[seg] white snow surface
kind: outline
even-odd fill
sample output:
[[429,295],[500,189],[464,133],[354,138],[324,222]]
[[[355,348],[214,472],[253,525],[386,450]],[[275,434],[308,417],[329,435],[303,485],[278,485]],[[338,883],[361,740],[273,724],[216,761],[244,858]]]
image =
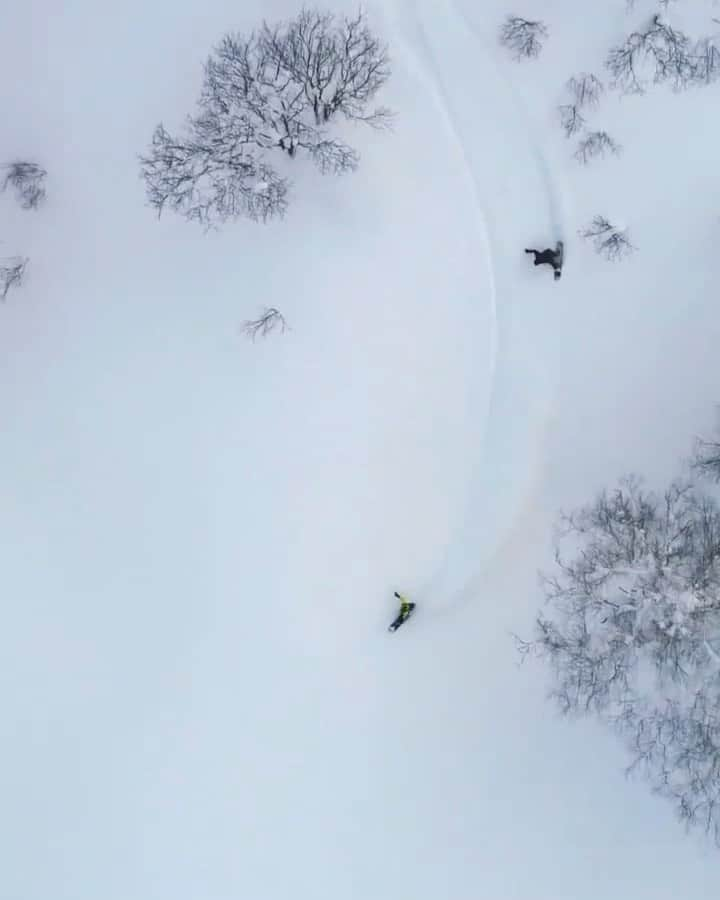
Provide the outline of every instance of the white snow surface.
[[[288,218],[264,227],[243,220],[210,235],[168,214],[158,221],[145,204],[137,162],[159,120],[172,132],[193,107],[206,54],[223,33],[297,12],[290,0],[101,4],[28,0],[7,10],[0,38],[3,156],[35,159],[49,170],[47,206],[33,215],[2,194],[3,250],[30,256],[27,282],[0,309],[2,684],[2,896],[14,900],[275,900],[279,898],[558,900],[667,900],[718,895],[716,851],[683,833],[668,806],[623,774],[623,749],[591,723],[566,723],[546,704],[544,672],[518,664],[510,633],[529,634],[540,599],[536,571],[551,564],[551,528],[557,509],[581,503],[629,469],[660,483],[675,471],[694,434],[708,431],[717,393],[718,85],[680,95],[658,87],[639,99],[607,95],[590,118],[624,146],[623,156],[580,167],[555,111],[570,75],[600,69],[606,50],[654,7],[620,0],[580,8],[569,0],[526,0],[521,14],[544,19],[550,34],[539,60],[515,64],[496,43],[507,0],[388,0],[366,8],[390,45],[395,71],[382,99],[399,113],[393,133],[350,132],[363,157],[359,173],[337,180],[299,167]],[[624,219],[638,251],[619,265],[603,261],[576,234],[596,214]],[[239,327],[266,305],[280,308],[292,330],[250,344]],[[564,278],[531,265],[522,248],[550,245],[565,239]],[[411,623],[389,636],[396,588],[419,603]],[[712,3],[696,0],[692,27],[711,29]]]

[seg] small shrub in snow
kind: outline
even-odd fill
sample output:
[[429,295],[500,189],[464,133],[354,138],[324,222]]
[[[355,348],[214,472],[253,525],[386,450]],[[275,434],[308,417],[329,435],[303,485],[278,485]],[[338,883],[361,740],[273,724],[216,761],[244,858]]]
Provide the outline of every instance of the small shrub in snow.
[[620,154],[622,148],[604,131],[594,131],[586,134],[579,142],[575,154],[575,158],[581,163],[586,164],[592,159],[599,156],[602,157],[609,153],[616,156]]
[[24,209],[36,209],[46,197],[45,180],[47,174],[46,170],[37,164],[25,161],[16,161],[5,165],[6,175],[3,184],[3,191],[11,187],[15,190],[17,198]]
[[274,330],[279,329],[281,333],[284,333],[288,327],[284,316],[274,307],[264,309],[260,316],[254,320],[246,320],[242,326],[242,332],[254,342],[258,336],[265,337]]
[[720,511],[715,501],[685,481],[674,481],[662,495],[644,491],[637,478],[627,478],[612,492],[604,491],[593,503],[561,519],[554,574],[543,578],[546,605],[537,618],[534,639],[517,643],[522,654],[534,654],[548,662],[553,678],[552,696],[565,714],[594,714],[619,732],[632,754],[629,769],[644,772],[654,791],[670,800],[686,824],[702,826],[720,843]]
[[527,20],[521,17],[509,15],[501,26],[500,35],[500,43],[511,51],[515,59],[536,58],[541,52],[544,40],[548,34],[547,28],[542,22]]
[[160,214],[166,206],[207,226],[243,215],[262,221],[285,213],[289,183],[277,170],[269,157],[281,153],[289,160],[301,155],[309,156],[322,172],[343,173],[357,168],[358,153],[332,133],[337,119],[355,120],[377,128],[389,125],[391,113],[385,108],[371,103],[391,73],[386,49],[368,27],[362,10],[355,17],[338,20],[333,14],[305,9],[289,22],[271,26],[266,23],[252,35],[227,34],[213,52],[206,65],[198,113],[189,118],[185,135],[170,135],[161,124],[156,128],[149,153],[140,159],[149,201]]
[[20,257],[10,257],[12,258],[0,259],[0,300],[5,300],[10,289],[20,285],[24,276],[28,260]]
[[580,236],[587,240],[591,240],[597,253],[612,261],[618,261],[632,253],[635,249],[628,236],[627,229],[619,228],[613,225],[604,216],[595,216],[589,226],[580,232]]

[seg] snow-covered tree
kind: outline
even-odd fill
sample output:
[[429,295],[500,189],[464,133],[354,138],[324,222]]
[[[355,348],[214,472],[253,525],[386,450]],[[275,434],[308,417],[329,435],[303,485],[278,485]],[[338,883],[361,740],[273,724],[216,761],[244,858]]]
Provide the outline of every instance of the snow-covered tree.
[[197,115],[189,117],[184,136],[170,135],[161,124],[156,129],[149,154],[140,160],[150,202],[160,213],[166,206],[206,225],[245,215],[262,221],[284,213],[287,205],[288,183],[271,160],[271,154],[281,153],[290,159],[305,153],[323,172],[342,173],[357,168],[358,154],[331,131],[336,119],[343,118],[377,127],[388,125],[392,114],[384,107],[372,105],[372,101],[391,73],[386,49],[368,27],[363,13],[339,20],[332,14],[305,9],[292,21],[273,26],[266,24],[248,36],[227,34],[208,59]]
[[680,817],[690,824],[701,824],[720,842],[720,510],[714,500],[688,481],[674,481],[662,495],[644,490],[637,478],[625,478],[613,492],[604,491],[593,503],[562,519],[556,554],[557,572],[543,578],[547,607],[538,615],[534,639],[519,642],[521,651],[545,658],[552,672],[552,695],[563,712],[574,714],[594,714],[618,729],[632,752],[631,768],[642,769],[655,791],[672,800]]

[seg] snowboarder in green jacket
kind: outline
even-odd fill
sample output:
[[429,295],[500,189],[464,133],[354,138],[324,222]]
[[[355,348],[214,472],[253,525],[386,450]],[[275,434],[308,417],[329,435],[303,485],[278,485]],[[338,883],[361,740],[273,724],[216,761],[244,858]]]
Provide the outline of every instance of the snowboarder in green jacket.
[[408,619],[415,609],[416,604],[408,600],[396,591],[395,590],[394,595],[400,602],[400,610],[394,621],[390,625],[388,630],[392,632],[396,631]]

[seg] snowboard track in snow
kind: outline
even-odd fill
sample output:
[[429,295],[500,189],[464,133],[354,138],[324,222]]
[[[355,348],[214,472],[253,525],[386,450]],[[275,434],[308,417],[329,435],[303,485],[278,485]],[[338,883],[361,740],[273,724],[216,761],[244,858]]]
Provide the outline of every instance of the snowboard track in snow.
[[[550,216],[550,223],[555,240],[563,240],[567,245],[568,235],[567,222],[571,219],[568,210],[569,204],[565,190],[561,188],[554,174],[555,167],[551,163],[541,141],[538,137],[525,101],[521,98],[511,80],[505,73],[504,67],[497,63],[493,63],[496,73],[505,85],[506,94],[510,99],[520,121],[524,122],[526,129],[526,136],[530,137],[529,147],[532,151],[537,169],[544,182]],[[482,47],[486,60],[492,61],[494,50],[490,46],[487,38],[480,34],[477,28],[469,19],[457,0],[450,0],[450,4],[456,15],[462,22],[465,28]]]
[[[519,490],[515,484],[516,502],[506,502],[503,509],[488,501],[494,495],[504,497],[510,474],[506,457],[513,448],[538,444],[539,418],[547,413],[531,401],[523,428],[502,413],[510,407],[508,400],[526,392],[528,385],[518,384],[514,363],[521,359],[510,339],[512,308],[508,299],[517,293],[516,278],[506,250],[514,241],[512,228],[508,226],[505,210],[522,209],[535,198],[545,211],[545,227],[556,239],[565,237],[564,199],[553,178],[552,167],[535,133],[525,105],[493,57],[486,41],[451,0],[439,16],[435,2],[428,20],[425,0],[403,0],[403,42],[414,63],[413,68],[430,91],[443,117],[449,139],[458,148],[471,188],[478,230],[486,252],[491,310],[494,332],[491,343],[490,386],[480,460],[468,494],[467,509],[434,577],[414,593],[425,607],[454,609],[476,596],[473,586],[514,529],[519,513],[536,478],[527,475]],[[491,90],[507,98],[507,102],[487,104],[487,108],[508,110],[493,130],[499,132],[496,149],[498,166],[488,165],[488,159],[470,138],[472,122],[467,119],[483,109],[482,96],[474,101],[472,110],[457,104],[447,85],[454,79],[462,85],[481,85],[484,94]],[[481,173],[489,170],[494,180],[506,159],[512,158],[516,169],[508,179],[522,205],[498,202],[494,210],[490,204],[497,190],[482,188]],[[438,52],[428,35],[436,34],[438,20],[449,30],[453,54]],[[494,475],[506,475],[505,484]],[[427,20],[435,23],[433,29],[426,27]],[[411,28],[415,41],[406,35]],[[463,54],[463,42],[469,51]]]

